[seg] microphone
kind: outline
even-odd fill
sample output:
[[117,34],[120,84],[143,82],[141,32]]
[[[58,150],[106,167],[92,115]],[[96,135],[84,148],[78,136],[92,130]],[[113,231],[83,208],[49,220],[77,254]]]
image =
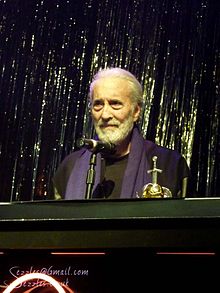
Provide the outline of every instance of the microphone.
[[114,144],[106,142],[104,142],[93,139],[79,138],[77,141],[77,147],[81,148],[82,147],[86,147],[84,148],[90,149],[94,152],[99,153],[97,152],[105,153],[114,154],[116,150],[116,146]]

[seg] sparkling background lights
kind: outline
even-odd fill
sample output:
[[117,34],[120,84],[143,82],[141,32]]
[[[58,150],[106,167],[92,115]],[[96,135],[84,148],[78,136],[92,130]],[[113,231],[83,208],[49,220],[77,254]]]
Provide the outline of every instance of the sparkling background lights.
[[220,196],[219,180],[220,176],[220,97],[219,93],[220,77],[220,2],[209,0],[184,1],[178,0],[117,0],[83,0],[79,1],[67,0],[24,0],[20,1],[0,0],[0,179],[0,201],[13,201],[43,199],[47,196],[50,180],[58,165],[65,156],[76,148],[75,143],[77,138],[84,136],[91,137],[93,132],[89,115],[87,97],[89,84],[93,75],[100,68],[111,66],[119,66],[127,69],[134,73],[143,85],[145,101],[143,115],[140,126],[143,136],[160,144],[180,151],[185,157],[191,168],[193,183],[199,197]]

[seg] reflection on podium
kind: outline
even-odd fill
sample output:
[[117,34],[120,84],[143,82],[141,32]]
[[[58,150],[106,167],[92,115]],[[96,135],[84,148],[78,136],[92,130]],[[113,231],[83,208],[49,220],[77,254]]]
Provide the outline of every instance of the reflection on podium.
[[[26,274],[43,273],[55,279],[66,292],[82,293],[113,292],[150,292],[153,287],[155,292],[160,289],[176,292],[176,281],[181,285],[181,289],[202,289],[204,285],[208,285],[210,293],[216,284],[216,266],[219,262],[220,240],[220,199],[168,199],[101,200],[29,202],[0,204],[0,293],[4,290],[16,279]],[[16,289],[15,293],[26,292],[57,292],[46,280],[34,279],[22,283]]]

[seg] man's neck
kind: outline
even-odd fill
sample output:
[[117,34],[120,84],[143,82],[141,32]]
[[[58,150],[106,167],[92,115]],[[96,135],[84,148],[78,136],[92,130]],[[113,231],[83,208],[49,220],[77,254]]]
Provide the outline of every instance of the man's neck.
[[121,157],[126,155],[130,152],[131,142],[131,135],[129,135],[123,142],[118,145],[116,145],[116,153],[113,155],[116,157]]

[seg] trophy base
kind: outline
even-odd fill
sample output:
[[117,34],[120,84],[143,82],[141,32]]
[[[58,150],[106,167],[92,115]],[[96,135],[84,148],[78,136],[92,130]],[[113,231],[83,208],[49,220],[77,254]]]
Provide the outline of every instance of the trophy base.
[[154,183],[148,183],[143,187],[141,196],[139,197],[144,198],[168,198],[172,197],[172,195],[171,191],[167,188],[159,185],[160,184]]

